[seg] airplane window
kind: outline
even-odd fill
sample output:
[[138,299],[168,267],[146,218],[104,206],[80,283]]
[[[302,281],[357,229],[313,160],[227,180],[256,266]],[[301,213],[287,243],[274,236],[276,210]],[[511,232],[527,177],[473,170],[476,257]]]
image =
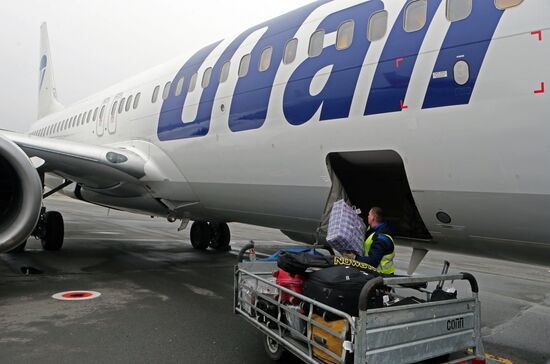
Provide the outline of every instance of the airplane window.
[[299,40],[295,38],[288,41],[285,47],[284,59],[283,60],[284,64],[288,64],[292,63],[295,59],[297,54],[298,41]]
[[103,105],[100,112],[100,116],[99,117],[101,121],[103,120],[105,112],[106,107],[107,106]]
[[168,98],[170,92],[171,82],[167,82],[164,87],[163,92],[162,99],[165,100]]
[[315,57],[319,56],[322,52],[324,45],[325,30],[319,30],[312,34],[312,35],[310,39],[309,50],[308,55],[309,53],[309,57]]
[[92,110],[89,110],[88,113],[86,123],[88,124],[90,122],[92,114]]
[[183,88],[184,81],[184,77],[181,77],[178,81],[177,85],[176,86],[175,95],[176,97],[181,95]]
[[259,71],[262,72],[266,71],[270,66],[273,52],[273,48],[272,47],[268,47],[263,50],[261,54],[259,66]]
[[239,68],[239,72],[238,74],[240,78],[244,77],[248,74],[249,70],[250,63],[251,59],[251,55],[249,54],[246,55],[242,57]]
[[158,98],[160,87],[161,86],[156,86],[153,92],[151,101],[152,103],[156,103],[156,102]]
[[463,60],[459,60],[459,61],[455,63],[454,70],[454,76],[455,82],[459,85],[464,85],[469,81],[470,77],[470,75],[469,66],[467,62]]
[[97,119],[99,107],[96,107],[93,115],[93,121],[95,122]]
[[202,81],[202,88],[204,89],[208,87],[210,83],[212,74],[212,68],[210,67],[205,70]]
[[495,0],[495,5],[498,9],[502,10],[516,6],[520,5],[523,1],[524,0]]
[[229,61],[228,61],[223,64],[220,76],[220,78],[219,82],[222,83],[226,82],[229,76],[231,62]]
[[196,86],[198,76],[196,72],[195,74],[192,75],[190,79],[189,84],[188,92],[190,93],[194,91]]
[[87,115],[86,111],[83,115],[81,122],[81,125],[84,125],[86,121]]
[[344,50],[348,48],[352,45],[353,40],[354,28],[354,21],[350,20],[343,23],[339,26],[337,33],[336,50]]
[[409,3],[405,11],[404,24],[404,30],[407,32],[413,32],[418,31],[422,29],[426,23],[427,19],[427,0],[416,0]]
[[135,96],[133,108],[136,109],[137,109],[141,95],[141,93],[139,93]]
[[367,37],[370,42],[376,41],[382,39],[386,34],[387,30],[388,16],[388,11],[383,10],[372,14],[369,20]]
[[130,95],[127,100],[125,108],[126,113],[127,112],[131,109],[133,97],[133,95]]
[[472,0],[447,0],[446,15],[449,21],[453,22],[465,19],[471,14],[472,10]]
[[79,114],[76,125],[79,126],[80,126],[80,123],[82,118],[82,114]]
[[121,114],[124,109],[126,99],[125,98],[121,98],[123,99],[121,100],[118,108],[118,113]]
[[118,101],[117,101],[113,104],[111,112],[111,116],[113,116],[117,113],[116,112],[118,105]]

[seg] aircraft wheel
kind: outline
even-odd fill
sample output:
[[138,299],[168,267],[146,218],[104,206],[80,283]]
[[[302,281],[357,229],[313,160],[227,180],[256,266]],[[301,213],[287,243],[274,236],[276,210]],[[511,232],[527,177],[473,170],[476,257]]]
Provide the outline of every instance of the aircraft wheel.
[[210,244],[211,236],[211,230],[210,225],[206,222],[201,222],[197,221],[192,224],[190,234],[191,243],[194,248],[200,250],[206,250]]
[[18,254],[23,253],[25,252],[25,248],[27,243],[27,240],[24,241],[24,242],[15,248],[14,248],[6,253],[11,254]]
[[214,224],[210,224],[211,228],[211,234],[210,247],[217,250],[224,251],[230,250],[229,243],[230,245],[230,239],[231,235],[229,226],[225,223],[218,223]]
[[41,240],[42,246],[44,250],[51,251],[58,251],[62,248],[64,239],[64,224],[62,214],[56,211],[51,211],[45,213],[44,219],[45,235]]

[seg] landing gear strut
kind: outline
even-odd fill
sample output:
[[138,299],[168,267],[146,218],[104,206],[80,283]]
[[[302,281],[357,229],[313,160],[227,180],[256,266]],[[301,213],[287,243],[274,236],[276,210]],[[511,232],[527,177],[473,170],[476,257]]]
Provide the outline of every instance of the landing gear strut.
[[209,247],[216,250],[225,251],[229,250],[230,236],[231,236],[229,226],[225,223],[212,223],[196,221],[192,224],[190,233],[191,243],[194,249],[205,250]]

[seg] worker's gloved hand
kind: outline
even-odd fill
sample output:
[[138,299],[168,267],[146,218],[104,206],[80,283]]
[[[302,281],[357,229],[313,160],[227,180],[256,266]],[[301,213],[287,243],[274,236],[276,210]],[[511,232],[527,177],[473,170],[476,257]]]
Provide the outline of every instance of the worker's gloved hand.
[[347,253],[343,253],[342,256],[349,259],[355,260],[356,256],[354,253],[348,252]]

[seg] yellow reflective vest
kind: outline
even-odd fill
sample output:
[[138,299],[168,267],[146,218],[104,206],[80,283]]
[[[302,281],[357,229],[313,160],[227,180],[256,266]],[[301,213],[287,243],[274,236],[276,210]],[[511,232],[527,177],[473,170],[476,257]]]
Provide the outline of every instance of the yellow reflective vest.
[[[381,273],[391,275],[389,274],[394,274],[395,268],[394,264],[395,252],[395,244],[393,239],[390,235],[386,234],[382,234],[389,238],[392,243],[394,249],[392,253],[384,256],[381,261],[378,269]],[[374,232],[369,236],[365,242],[365,255],[367,257],[374,240],[374,236],[378,233]]]

